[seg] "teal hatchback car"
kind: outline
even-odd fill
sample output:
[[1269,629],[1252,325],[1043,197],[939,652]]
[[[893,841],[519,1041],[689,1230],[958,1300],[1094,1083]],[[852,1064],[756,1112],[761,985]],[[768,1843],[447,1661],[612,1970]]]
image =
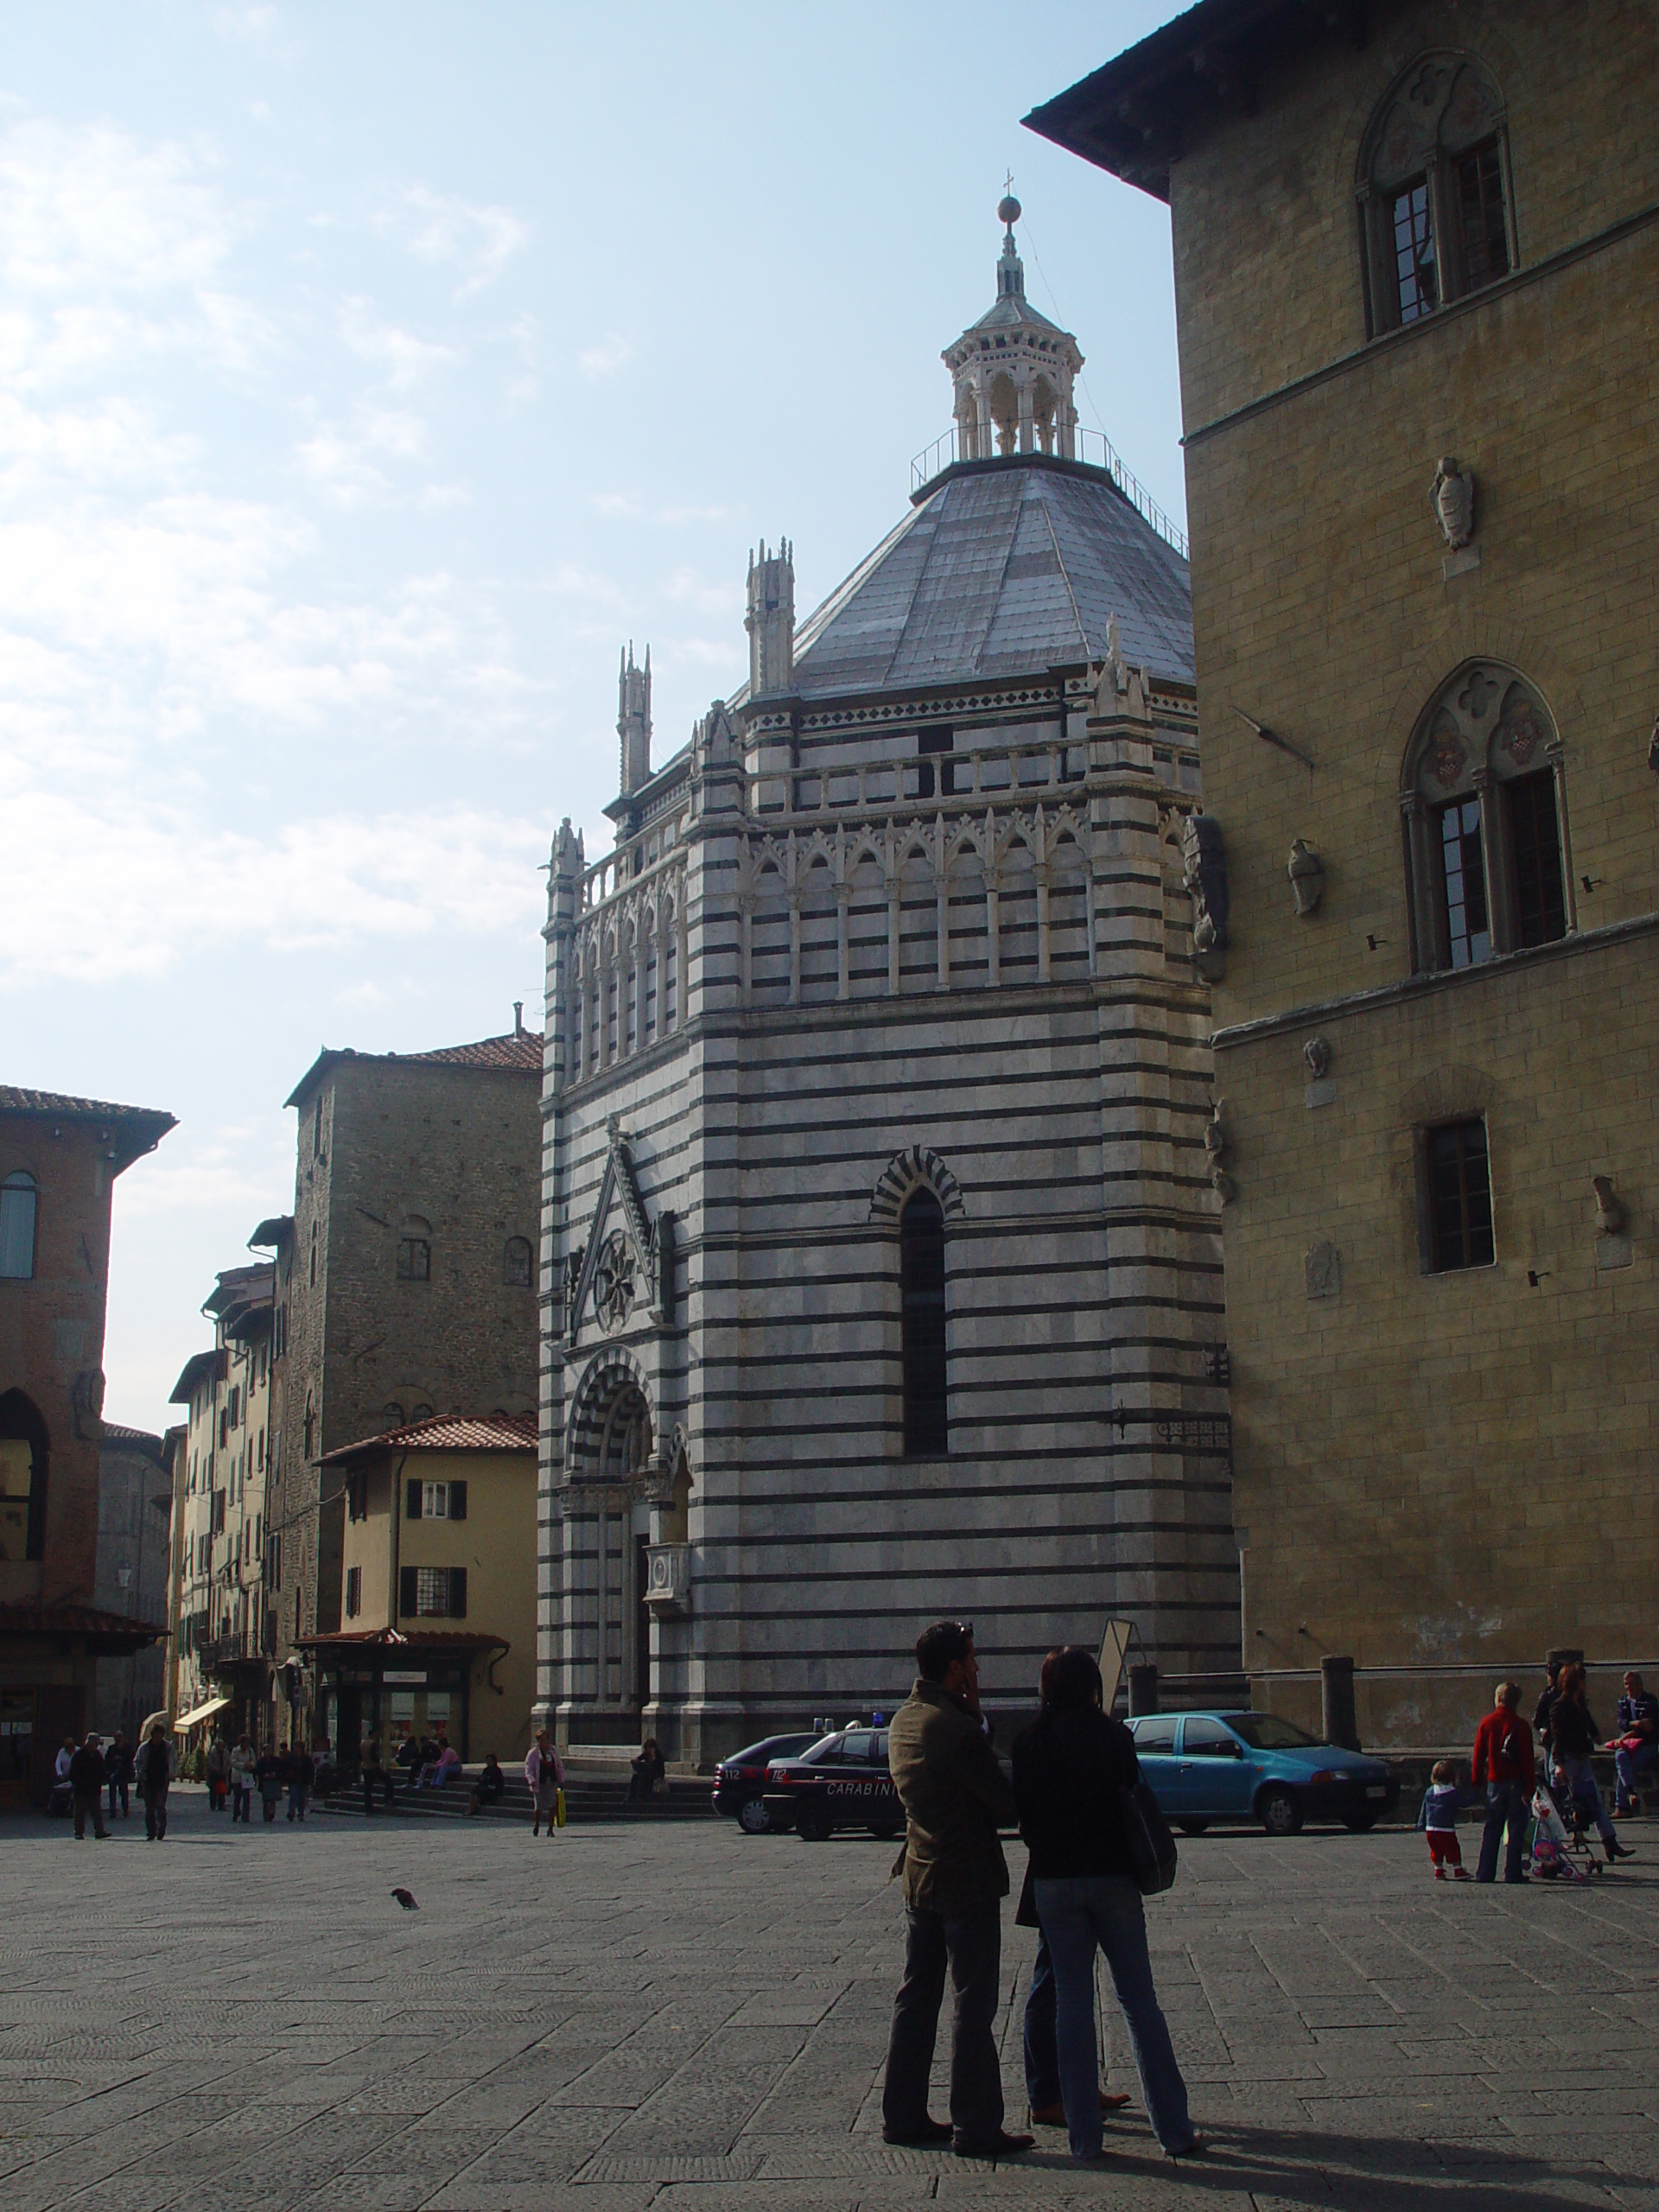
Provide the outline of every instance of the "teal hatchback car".
[[1294,1835],[1307,1820],[1339,1823],[1354,1831],[1366,1830],[1396,1807],[1401,1792],[1400,1780],[1386,1762],[1325,1743],[1280,1717],[1246,1710],[1155,1714],[1130,1719],[1141,1772],[1169,1821],[1189,1834],[1201,1834],[1215,1821],[1258,1821],[1272,1836]]

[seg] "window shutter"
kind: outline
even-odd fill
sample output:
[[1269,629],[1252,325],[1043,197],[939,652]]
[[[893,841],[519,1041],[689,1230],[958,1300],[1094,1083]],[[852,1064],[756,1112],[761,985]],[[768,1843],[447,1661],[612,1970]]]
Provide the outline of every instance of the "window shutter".
[[453,1618],[464,1619],[467,1616],[467,1571],[463,1567],[450,1569],[449,1614]]
[[448,1487],[448,1517],[453,1521],[461,1521],[467,1518],[467,1482],[462,1480],[451,1482]]
[[409,1478],[407,1482],[407,1518],[416,1521],[422,1517],[422,1484],[417,1478]]
[[412,1618],[416,1615],[418,1604],[417,1568],[411,1567],[403,1567],[400,1570],[399,1611],[401,1617]]

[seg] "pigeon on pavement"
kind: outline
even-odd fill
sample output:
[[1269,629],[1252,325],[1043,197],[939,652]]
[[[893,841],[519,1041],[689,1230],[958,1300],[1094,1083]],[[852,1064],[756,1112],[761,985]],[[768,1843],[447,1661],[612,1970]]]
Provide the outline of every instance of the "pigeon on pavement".
[[404,1910],[415,1910],[419,1909],[417,1902],[407,1887],[398,1886],[392,1890],[391,1894]]

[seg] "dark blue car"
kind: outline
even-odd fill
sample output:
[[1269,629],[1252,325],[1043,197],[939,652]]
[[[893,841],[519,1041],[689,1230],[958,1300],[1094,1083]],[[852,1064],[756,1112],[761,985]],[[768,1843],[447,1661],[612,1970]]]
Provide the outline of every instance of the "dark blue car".
[[1338,1823],[1354,1831],[1368,1829],[1398,1804],[1401,1783],[1386,1762],[1322,1742],[1282,1718],[1255,1711],[1214,1711],[1150,1715],[1130,1720],[1141,1771],[1170,1822],[1190,1834],[1199,1834],[1215,1821],[1256,1821],[1275,1837],[1294,1834],[1307,1820]]

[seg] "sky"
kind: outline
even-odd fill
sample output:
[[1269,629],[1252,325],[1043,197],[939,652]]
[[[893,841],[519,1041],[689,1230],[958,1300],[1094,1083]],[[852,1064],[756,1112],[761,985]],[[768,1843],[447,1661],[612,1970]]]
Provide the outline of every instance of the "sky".
[[994,301],[997,203],[1012,169],[1030,298],[1077,337],[1086,360],[1078,407],[1178,522],[1185,516],[1166,211],[1019,127],[1021,116],[1177,11],[1167,4],[696,5],[346,0],[301,6],[139,0],[9,0],[0,86],[0,1081],[171,1110],[181,1126],[117,1184],[105,1363],[109,1419],[159,1431],[179,1368],[212,1336],[200,1306],[262,1217],[292,1208],[295,1125],[282,1103],[322,1046],[416,1052],[539,1022],[544,859],[561,817],[583,829],[590,860],[607,849],[620,648],[652,649],[656,760],[747,672],[742,596],[749,548],[788,536],[803,619],[906,511],[912,459],[950,423],[942,348]]

